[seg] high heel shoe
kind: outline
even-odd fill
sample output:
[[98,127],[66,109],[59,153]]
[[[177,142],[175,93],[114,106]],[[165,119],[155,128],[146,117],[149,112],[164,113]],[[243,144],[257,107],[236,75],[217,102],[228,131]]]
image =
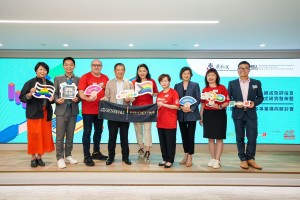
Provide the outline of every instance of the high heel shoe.
[[192,166],[192,155],[188,154],[186,164],[187,168],[188,167]]
[[144,155],[144,161],[147,165],[148,164],[150,163],[150,152],[148,151],[146,151]]
[[139,154],[138,158],[139,160],[143,160],[144,158],[144,148],[140,148],[138,151]]
[[183,165],[181,164],[186,164],[187,160],[187,158],[188,154],[186,153],[185,152],[184,157],[179,163],[179,164]]

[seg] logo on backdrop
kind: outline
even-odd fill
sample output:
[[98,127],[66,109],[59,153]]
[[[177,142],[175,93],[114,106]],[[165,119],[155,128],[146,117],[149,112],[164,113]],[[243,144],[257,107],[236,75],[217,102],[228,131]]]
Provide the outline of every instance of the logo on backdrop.
[[296,131],[293,130],[286,130],[284,134],[284,139],[287,140],[295,140],[295,136],[294,132]]

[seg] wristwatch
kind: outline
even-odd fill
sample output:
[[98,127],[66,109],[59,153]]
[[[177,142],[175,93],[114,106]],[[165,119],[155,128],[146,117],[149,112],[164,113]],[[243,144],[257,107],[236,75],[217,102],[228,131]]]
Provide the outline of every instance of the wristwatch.
[[221,110],[223,108],[221,104],[219,107]]

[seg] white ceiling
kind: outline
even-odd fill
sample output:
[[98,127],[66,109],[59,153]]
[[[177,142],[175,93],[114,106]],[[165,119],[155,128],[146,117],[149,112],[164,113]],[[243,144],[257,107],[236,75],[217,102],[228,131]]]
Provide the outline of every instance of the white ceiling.
[[[190,21],[219,20],[220,24],[12,24],[0,23],[0,45],[0,50],[111,50],[300,50],[300,0],[294,0],[104,0],[1,0],[0,5],[0,20],[66,20],[71,21],[78,20],[83,21],[124,20],[186,20]],[[262,48],[258,45],[263,43],[267,45]],[[133,43],[135,47],[129,47],[128,43]],[[62,47],[65,42],[70,47]],[[197,43],[200,47],[193,47]]]

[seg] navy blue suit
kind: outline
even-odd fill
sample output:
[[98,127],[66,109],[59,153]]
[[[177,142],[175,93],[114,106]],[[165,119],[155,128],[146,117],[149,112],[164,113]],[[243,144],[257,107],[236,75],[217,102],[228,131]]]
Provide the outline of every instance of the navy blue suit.
[[194,104],[190,106],[190,108],[192,112],[185,113],[181,110],[178,110],[177,117],[182,137],[184,152],[190,154],[190,155],[194,154],[194,142],[196,125],[196,121],[200,119],[199,107],[200,101],[200,88],[198,83],[190,81],[188,84],[185,95],[184,94],[183,82],[182,82],[175,84],[174,88],[177,92],[179,96],[180,99],[185,96],[190,96],[196,99],[198,101]]
[[[256,106],[257,106],[263,102],[263,94],[260,80],[250,79],[249,86],[248,95],[247,100],[254,102],[254,107],[245,109],[236,107],[236,106],[232,108],[232,117],[234,122],[235,128],[237,145],[238,151],[238,155],[241,161],[246,161],[251,159],[255,159],[256,145],[256,141],[258,133],[257,114],[256,110]],[[231,100],[236,102],[239,101],[243,102],[243,98],[241,89],[239,79],[235,79],[237,80],[230,81],[228,87],[228,93]],[[245,144],[244,140],[245,134],[246,129],[246,136],[248,140],[246,150],[245,152]]]

